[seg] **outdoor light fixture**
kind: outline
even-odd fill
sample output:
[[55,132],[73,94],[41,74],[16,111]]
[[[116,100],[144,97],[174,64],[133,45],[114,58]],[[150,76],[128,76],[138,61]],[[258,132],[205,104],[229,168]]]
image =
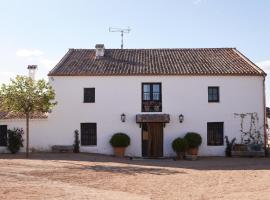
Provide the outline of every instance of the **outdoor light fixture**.
[[184,120],[184,117],[181,113],[179,116],[179,121],[181,124]]
[[126,121],[126,116],[123,112],[123,114],[121,114],[121,121],[124,122]]

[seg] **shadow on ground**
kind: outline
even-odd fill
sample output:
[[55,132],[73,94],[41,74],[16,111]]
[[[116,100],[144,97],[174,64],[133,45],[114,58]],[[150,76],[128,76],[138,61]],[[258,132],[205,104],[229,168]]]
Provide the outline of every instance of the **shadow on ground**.
[[[57,162],[65,162],[70,164],[79,165],[71,161],[92,162],[96,162],[96,166],[89,166],[81,165],[81,167],[85,167],[85,169],[89,169],[97,171],[112,171],[118,173],[124,173],[128,174],[140,173],[167,174],[171,174],[176,173],[176,171],[157,168],[143,168],[138,166],[151,167],[155,167],[178,168],[200,170],[270,170],[270,158],[237,158],[215,157],[201,157],[195,161],[189,161],[183,160],[179,161],[175,161],[172,159],[147,159],[131,160],[128,158],[116,158],[112,156],[103,155],[95,154],[81,153],[77,154],[71,153],[35,153],[30,155],[29,160],[49,160]],[[21,153],[16,155],[12,154],[0,154],[0,159],[25,159],[25,154]],[[128,164],[124,167],[100,165],[100,163],[116,163]],[[178,174],[182,172],[177,171]]]

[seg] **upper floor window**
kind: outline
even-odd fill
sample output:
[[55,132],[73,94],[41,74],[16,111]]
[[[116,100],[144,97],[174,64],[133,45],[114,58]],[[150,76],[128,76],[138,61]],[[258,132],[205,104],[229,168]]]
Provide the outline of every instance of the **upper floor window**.
[[143,83],[142,86],[142,112],[161,112],[162,110],[161,91],[161,83]]
[[207,125],[207,144],[210,146],[222,146],[224,143],[224,138],[223,127],[224,123],[222,122],[208,122]]
[[219,102],[219,87],[208,87],[208,102]]
[[95,88],[84,88],[84,103],[94,103],[95,101]]
[[7,125],[0,125],[0,146],[7,146]]

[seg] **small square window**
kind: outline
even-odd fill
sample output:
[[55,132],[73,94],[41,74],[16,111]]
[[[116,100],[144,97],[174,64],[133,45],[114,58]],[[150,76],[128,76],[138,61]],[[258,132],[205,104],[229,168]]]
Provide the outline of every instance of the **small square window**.
[[219,102],[219,87],[208,87],[208,102]]
[[95,101],[95,88],[84,88],[84,103],[94,103]]

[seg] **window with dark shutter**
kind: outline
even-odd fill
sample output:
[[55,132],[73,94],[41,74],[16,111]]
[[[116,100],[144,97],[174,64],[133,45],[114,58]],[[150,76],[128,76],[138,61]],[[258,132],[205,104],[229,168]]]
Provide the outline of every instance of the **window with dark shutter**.
[[0,146],[7,146],[7,125],[0,125]]
[[97,127],[96,123],[81,123],[81,145],[84,146],[97,145]]
[[84,103],[94,103],[95,101],[95,88],[84,88]]
[[219,102],[219,87],[208,87],[208,102]]
[[208,122],[207,125],[207,144],[210,146],[222,146],[224,143],[224,136],[223,129],[224,123],[222,122]]

